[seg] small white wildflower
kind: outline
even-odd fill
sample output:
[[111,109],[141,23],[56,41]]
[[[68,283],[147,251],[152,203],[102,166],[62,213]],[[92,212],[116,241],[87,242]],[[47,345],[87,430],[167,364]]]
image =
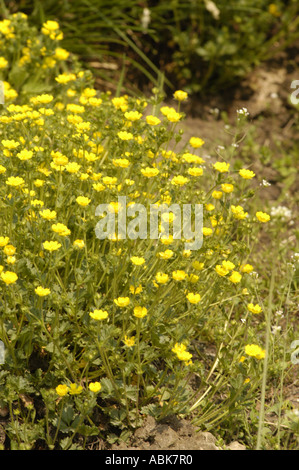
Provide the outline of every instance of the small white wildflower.
[[259,184],[265,187],[267,187],[271,186],[271,182],[270,184],[267,180],[263,179],[261,184]]
[[151,20],[151,13],[149,9],[144,7],[141,19],[142,29],[143,27],[143,29],[144,34],[147,30]]
[[244,107],[242,108],[238,110],[237,109],[237,114],[240,115],[248,116],[249,114],[248,110],[246,110],[248,109]]
[[218,20],[220,15],[220,11],[215,3],[211,0],[205,0],[205,6],[207,10],[208,11],[210,12],[214,19]]
[[272,207],[270,213],[271,216],[274,217],[279,217],[283,219],[290,219],[292,215],[292,214],[291,210],[284,206],[279,206],[275,207]]
[[275,335],[280,331],[281,331],[281,326],[274,326],[276,325],[272,326],[272,334]]

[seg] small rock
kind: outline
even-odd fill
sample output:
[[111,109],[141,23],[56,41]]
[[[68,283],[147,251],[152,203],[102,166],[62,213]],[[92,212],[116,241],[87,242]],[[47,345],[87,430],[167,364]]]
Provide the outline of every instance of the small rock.
[[210,432],[200,432],[198,435],[198,445],[199,450],[219,450],[219,448],[215,445],[216,439]]
[[228,446],[229,450],[246,450],[246,447],[242,444],[238,443],[240,442],[235,441],[231,442]]

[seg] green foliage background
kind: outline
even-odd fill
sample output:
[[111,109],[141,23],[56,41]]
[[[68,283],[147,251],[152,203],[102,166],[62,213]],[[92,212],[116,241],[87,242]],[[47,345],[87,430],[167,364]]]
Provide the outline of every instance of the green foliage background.
[[[22,11],[29,15],[31,23],[39,27],[47,19],[56,19],[60,24],[65,36],[62,46],[78,55],[95,73],[100,84],[106,83],[115,88],[126,67],[126,85],[131,91],[146,87],[149,83],[157,85],[159,73],[164,72],[169,94],[174,89],[183,88],[190,93],[202,94],[218,92],[237,83],[240,78],[245,76],[255,65],[270,58],[280,50],[292,44],[298,38],[299,6],[296,0],[283,1],[275,0],[234,0],[226,1],[194,0],[146,1],[124,0],[23,0],[2,2],[4,14],[6,7],[9,12]],[[150,20],[146,28],[142,20],[146,13],[150,14]]]

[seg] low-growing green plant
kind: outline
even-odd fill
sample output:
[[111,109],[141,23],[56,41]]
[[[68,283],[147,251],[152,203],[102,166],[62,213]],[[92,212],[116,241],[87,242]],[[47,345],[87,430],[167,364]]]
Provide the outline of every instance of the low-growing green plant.
[[[159,420],[173,414],[193,417],[200,428],[212,429],[227,420],[239,420],[259,398],[263,369],[265,380],[271,357],[270,341],[265,342],[265,323],[269,329],[269,313],[274,307],[268,297],[269,284],[263,284],[252,260],[260,234],[278,230],[262,201],[258,202],[252,182],[263,177],[246,167],[235,166],[239,137],[247,123],[247,110],[238,110],[231,148],[218,148],[211,160],[204,152],[204,136],[195,136],[183,144],[180,123],[184,118],[180,103],[189,97],[182,89],[175,92],[176,107],[161,106],[163,96],[157,88],[150,99],[111,95],[95,90],[90,72],[70,70],[55,75],[51,93],[35,93],[23,87],[13,95],[7,84],[0,119],[0,221],[0,337],[5,349],[5,360],[0,372],[0,408],[8,409],[6,449],[32,449],[42,445],[50,449],[84,449],[100,435],[109,442],[125,437],[149,415]],[[118,217],[124,208],[120,196],[125,197],[129,224],[140,227],[134,209],[159,210],[164,203],[171,211],[161,214],[160,238],[119,237],[120,219],[111,236],[99,240],[95,230],[100,219],[97,209],[101,204],[109,204],[107,211]],[[172,232],[178,214],[171,208],[171,204],[203,204],[202,246],[196,250],[185,248],[190,239],[176,238]],[[292,286],[294,271],[292,267],[284,285]],[[255,445],[257,440],[246,435],[243,441]],[[165,219],[170,225],[171,233],[163,233]],[[50,30],[59,35],[59,24],[52,24]],[[264,419],[258,435],[262,437]]]

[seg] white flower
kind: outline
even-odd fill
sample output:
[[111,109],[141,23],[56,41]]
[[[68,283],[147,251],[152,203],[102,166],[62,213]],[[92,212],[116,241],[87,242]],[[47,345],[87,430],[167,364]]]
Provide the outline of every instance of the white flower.
[[148,26],[151,20],[151,13],[149,9],[144,7],[141,19],[142,29],[143,27],[144,32],[146,32],[148,28]]
[[263,179],[261,185],[265,187],[267,187],[271,186],[271,182],[270,184],[267,180]]
[[238,110],[237,109],[237,114],[247,116],[249,115],[249,113],[247,109],[247,108],[244,107],[242,108]]
[[279,206],[275,207],[272,207],[270,213],[271,216],[274,217],[280,217],[283,219],[290,219],[292,215],[292,214],[291,210],[284,206]]

